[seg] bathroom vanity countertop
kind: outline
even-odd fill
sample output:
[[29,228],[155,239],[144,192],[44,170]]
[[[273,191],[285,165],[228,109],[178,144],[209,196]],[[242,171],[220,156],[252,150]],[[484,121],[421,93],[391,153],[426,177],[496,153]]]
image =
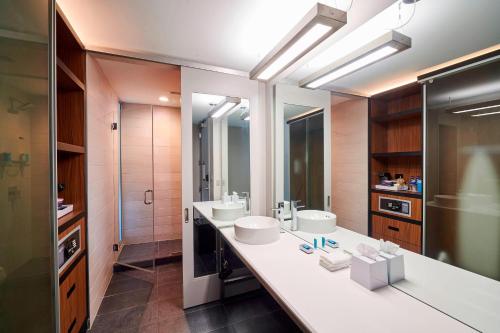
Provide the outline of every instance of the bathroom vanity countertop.
[[[483,332],[496,332],[500,326],[500,317],[495,309],[500,309],[500,282],[485,277],[404,249],[398,250],[404,254],[406,279],[393,284],[394,287],[474,327]],[[337,232],[318,236],[300,231],[293,232],[297,236],[312,244],[314,236],[330,238],[338,242],[342,248],[352,252],[359,243],[364,242],[378,249],[380,241],[341,227],[337,227]]]
[[[319,250],[309,255],[299,251],[299,245],[304,242],[292,234],[282,233],[279,241],[265,245],[248,245],[235,241],[234,228],[224,228],[219,231],[247,266],[274,297],[305,330],[313,332],[441,332],[472,332],[471,328],[394,288],[386,287],[371,292],[349,278],[350,269],[345,269],[331,273],[319,265]],[[345,229],[340,228],[335,234]]]
[[234,226],[235,220],[231,221],[223,221],[217,220],[213,218],[212,210],[212,206],[215,204],[220,204],[221,202],[220,200],[218,201],[193,202],[193,207],[202,215],[206,218],[211,225],[217,229],[223,228],[230,227]]

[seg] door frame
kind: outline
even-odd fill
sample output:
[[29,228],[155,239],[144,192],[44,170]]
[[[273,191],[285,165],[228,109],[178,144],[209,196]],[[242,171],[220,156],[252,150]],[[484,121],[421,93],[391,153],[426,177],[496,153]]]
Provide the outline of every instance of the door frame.
[[221,284],[217,274],[208,275],[194,278],[193,222],[193,171],[192,100],[192,93],[201,93],[228,96],[235,96],[248,98],[250,103],[250,152],[251,157],[250,172],[250,190],[252,198],[251,211],[252,215],[266,215],[266,139],[262,132],[266,129],[265,109],[259,107],[259,87],[261,83],[239,76],[185,67],[181,67],[181,94],[182,158],[182,224],[183,278],[183,307],[187,308],[220,299],[220,290]]

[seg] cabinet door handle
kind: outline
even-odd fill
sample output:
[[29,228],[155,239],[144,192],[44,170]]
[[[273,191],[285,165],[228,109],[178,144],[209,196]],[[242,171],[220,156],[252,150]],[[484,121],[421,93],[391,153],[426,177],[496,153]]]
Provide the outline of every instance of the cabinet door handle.
[[67,298],[68,300],[76,288],[76,283],[74,283],[70,288],[67,293]]
[[68,329],[68,333],[70,333],[72,331],[76,324],[76,318],[74,318],[71,324]]
[[401,230],[397,227],[392,226],[388,226],[388,230],[389,229],[393,231],[399,232]]
[[190,209],[186,208],[184,210],[184,221],[185,223],[189,223],[189,210]]

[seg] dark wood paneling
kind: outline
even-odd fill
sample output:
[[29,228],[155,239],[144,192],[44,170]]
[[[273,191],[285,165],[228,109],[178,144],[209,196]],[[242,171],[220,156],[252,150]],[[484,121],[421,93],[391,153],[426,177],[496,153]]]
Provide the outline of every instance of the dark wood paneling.
[[84,146],[85,141],[84,140],[85,118],[84,111],[84,91],[70,91],[58,89],[57,96],[57,141],[80,146]]
[[86,265],[86,261],[83,257],[76,266],[62,283],[60,286],[60,327],[62,333],[67,333],[78,332],[79,328],[83,325],[87,317],[87,300]]
[[56,24],[56,41],[57,39],[56,48],[57,48],[56,52],[57,56],[71,71],[82,83],[85,83],[85,51],[80,46],[75,37],[69,28],[65,23],[64,20],[59,13],[57,13]]
[[58,184],[64,184],[64,190],[58,193],[58,197],[64,198],[66,204],[74,204],[73,210],[76,212],[85,210],[85,189],[84,154],[65,154],[58,156]]
[[371,207],[372,211],[379,212],[390,215],[401,216],[401,215],[391,213],[379,210],[379,197],[393,198],[412,202],[411,203],[411,215],[406,218],[418,221],[422,221],[422,200],[418,198],[405,197],[389,194],[375,193],[371,193]]

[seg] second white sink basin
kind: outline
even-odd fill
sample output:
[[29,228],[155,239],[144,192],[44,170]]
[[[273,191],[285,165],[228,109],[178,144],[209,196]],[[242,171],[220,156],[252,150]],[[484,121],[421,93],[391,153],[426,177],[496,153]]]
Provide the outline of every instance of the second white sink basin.
[[248,216],[237,219],[234,225],[235,233],[235,238],[240,242],[253,245],[259,245],[268,244],[278,240],[280,236],[280,230],[279,221],[271,217],[259,216]]
[[304,232],[322,234],[331,233],[336,230],[336,215],[332,213],[323,211],[315,210],[301,210],[297,214],[298,229]]
[[212,215],[214,219],[222,221],[232,221],[236,219],[245,215],[245,204],[238,202],[231,202],[229,203],[217,203],[212,206]]

